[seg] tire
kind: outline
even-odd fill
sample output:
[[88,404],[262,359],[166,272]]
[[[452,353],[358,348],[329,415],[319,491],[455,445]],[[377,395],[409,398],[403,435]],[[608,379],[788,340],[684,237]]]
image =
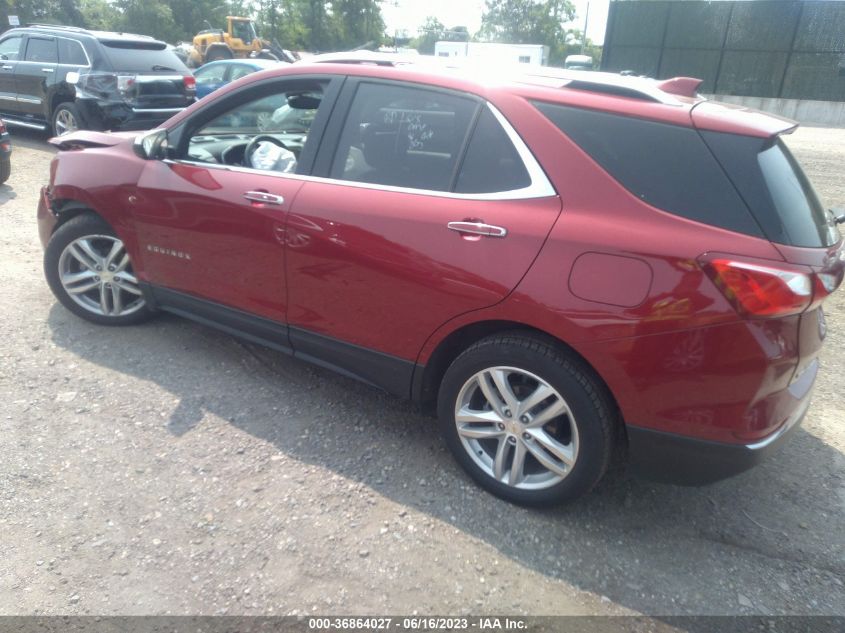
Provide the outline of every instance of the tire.
[[5,183],[9,179],[11,172],[11,163],[9,159],[0,161],[0,184]]
[[[147,320],[153,314],[147,306],[122,242],[108,224],[94,213],[87,212],[70,219],[55,231],[45,250],[44,265],[47,282],[54,295],[66,308],[81,318],[102,325],[133,325]],[[112,262],[113,271],[108,265]]]
[[[617,419],[616,407],[605,387],[582,360],[542,338],[520,333],[494,335],[475,343],[458,356],[445,373],[438,393],[438,418],[445,441],[459,463],[476,482],[493,494],[514,503],[529,506],[550,506],[574,500],[590,491],[606,472],[614,448]],[[513,469],[514,462],[520,453],[524,456],[523,469]],[[508,399],[503,398],[497,383],[509,392]]]
[[84,123],[79,110],[75,103],[71,102],[62,102],[55,108],[52,118],[52,128],[54,136],[61,136],[80,129],[84,129]]

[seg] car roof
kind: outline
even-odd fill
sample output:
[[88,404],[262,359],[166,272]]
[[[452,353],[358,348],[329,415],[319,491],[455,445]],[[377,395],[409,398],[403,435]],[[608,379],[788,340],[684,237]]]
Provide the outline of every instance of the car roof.
[[149,36],[131,33],[90,30],[78,27],[47,24],[30,24],[15,30],[27,31],[46,32],[59,35],[86,35],[94,38],[100,41],[119,42],[143,42],[147,44],[154,43],[160,44],[165,47],[166,43]]
[[263,81],[272,76],[319,74],[379,78],[427,85],[474,94],[497,104],[517,96],[528,100],[596,110],[681,126],[764,138],[791,131],[797,126],[795,122],[761,112],[708,100],[695,92],[702,80],[684,77],[659,80],[643,77],[521,64],[505,65],[484,60],[462,60],[430,56],[356,51],[315,55],[291,64],[281,64],[258,74],[254,74],[218,91],[220,96],[253,82]]
[[258,58],[238,58],[234,59],[227,59],[208,62],[199,68],[203,68],[211,66],[240,64],[238,65],[248,65],[256,69],[268,69],[275,68],[280,65],[289,65],[288,63],[278,60],[273,60]]

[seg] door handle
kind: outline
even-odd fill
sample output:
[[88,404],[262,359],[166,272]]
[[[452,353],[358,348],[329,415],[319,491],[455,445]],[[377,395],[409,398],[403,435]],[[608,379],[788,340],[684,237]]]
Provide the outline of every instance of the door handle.
[[2,65],[2,67],[0,67],[1,68],[4,70],[12,70],[14,66],[10,65]]
[[284,198],[281,196],[261,191],[248,191],[243,194],[243,197],[252,202],[274,205],[284,205]]
[[42,72],[49,73],[53,73],[54,71],[54,69],[50,68],[41,68]]
[[487,224],[482,222],[464,221],[456,221],[447,223],[447,228],[460,233],[478,235],[490,237],[504,238],[507,234],[507,229],[503,227]]

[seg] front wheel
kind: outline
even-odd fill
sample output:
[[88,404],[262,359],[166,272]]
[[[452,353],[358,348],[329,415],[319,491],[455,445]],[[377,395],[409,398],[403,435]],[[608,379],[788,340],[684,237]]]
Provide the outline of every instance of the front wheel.
[[612,450],[616,418],[615,407],[605,389],[581,360],[540,338],[520,333],[486,338],[471,346],[454,361],[443,378],[438,399],[438,414],[442,432],[450,449],[463,468],[483,487],[497,496],[518,504],[540,506],[570,501],[586,493],[600,480],[607,468]]
[[45,251],[44,265],[47,281],[56,298],[70,311],[87,320],[101,325],[126,325],[138,323],[147,319],[151,314],[139,285],[128,254],[123,243],[105,221],[91,213],[85,213],[71,219],[57,229],[51,238]]

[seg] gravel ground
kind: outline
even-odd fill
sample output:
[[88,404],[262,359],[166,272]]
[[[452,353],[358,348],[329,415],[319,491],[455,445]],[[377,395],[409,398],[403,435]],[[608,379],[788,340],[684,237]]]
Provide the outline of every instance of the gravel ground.
[[[845,292],[828,301],[829,339],[813,408],[785,451],[755,470],[709,487],[693,489],[652,484],[615,472],[588,498],[563,509],[541,512],[513,507],[480,491],[457,468],[438,437],[434,424],[410,405],[346,379],[178,318],[165,316],[143,326],[121,329],[96,327],[73,316],[55,302],[43,280],[35,221],[36,193],[47,177],[51,150],[37,134],[16,133],[11,182],[1,187],[0,282],[4,298],[0,312],[0,544],[0,614],[364,614],[371,613],[650,614],[845,614],[845,442],[842,350],[845,343]],[[800,129],[789,141],[827,202],[845,203],[845,129]]]

